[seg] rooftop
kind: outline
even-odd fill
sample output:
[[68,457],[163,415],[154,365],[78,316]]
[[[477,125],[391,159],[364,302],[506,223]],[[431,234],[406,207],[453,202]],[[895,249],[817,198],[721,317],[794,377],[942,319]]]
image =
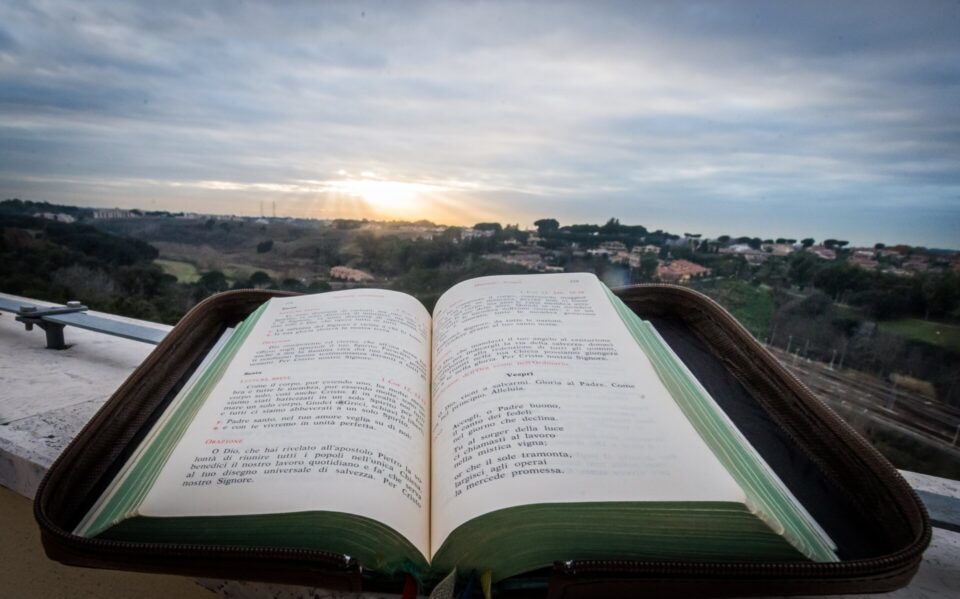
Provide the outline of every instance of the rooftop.
[[[67,350],[46,350],[43,332],[28,331],[9,314],[0,314],[0,422],[0,484],[27,498],[32,498],[43,475],[63,449],[113,392],[154,347],[150,344],[68,326],[64,333]],[[886,596],[899,598],[918,597],[954,597],[960,595],[960,482],[908,472],[902,472],[928,507],[936,526],[932,541],[919,572],[910,587]],[[196,582],[224,597],[278,597],[315,596],[315,590],[288,586],[202,579]],[[3,500],[0,504],[4,523],[10,517],[18,519],[19,529],[25,528],[22,521],[30,513]],[[169,330],[167,326],[110,315],[98,315],[163,333]],[[9,533],[6,523],[2,556],[19,553]],[[0,299],[38,305],[51,305],[40,301],[0,294]],[[3,585],[19,585],[37,572],[28,569],[12,582],[8,580]],[[36,561],[39,568],[48,567],[51,573],[62,567],[43,558]],[[159,584],[169,577],[141,575]],[[37,542],[37,546],[25,548],[42,556]],[[316,595],[329,597],[328,591]]]

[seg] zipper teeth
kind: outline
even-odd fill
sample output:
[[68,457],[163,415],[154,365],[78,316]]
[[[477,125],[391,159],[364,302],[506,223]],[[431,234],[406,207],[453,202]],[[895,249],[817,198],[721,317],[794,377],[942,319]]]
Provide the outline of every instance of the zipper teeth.
[[[134,551],[157,555],[165,555],[173,553],[200,554],[207,552],[270,558],[299,557],[312,559],[340,569],[348,569],[358,565],[352,557],[341,554],[312,549],[247,547],[230,545],[155,543],[139,542],[80,537],[63,529],[49,518],[41,508],[39,502],[35,502],[34,509],[35,518],[46,533],[56,535],[62,542],[79,550],[96,548],[126,552]],[[200,302],[177,323],[181,330],[190,330],[190,325],[204,316],[210,305],[222,302],[225,298],[257,292],[272,297],[295,295],[294,293],[275,290],[237,289],[222,292],[206,298]],[[183,367],[177,369],[164,379],[153,393],[166,397],[189,367]],[[37,497],[40,497],[52,474],[62,467],[61,463],[69,459],[70,451],[64,451],[56,459],[46,473],[37,490]],[[161,360],[161,353],[154,350],[136,370],[152,368],[154,364]],[[90,422],[94,421],[108,413],[112,402],[108,400],[97,412]],[[139,414],[133,421],[135,430],[140,430],[149,418]],[[160,345],[167,343],[167,337]],[[127,385],[126,381],[118,390]]]
[[[581,572],[622,571],[641,573],[707,574],[725,572],[748,574],[752,572],[795,574],[811,576],[818,573],[839,575],[857,572],[875,573],[886,568],[891,570],[911,565],[929,543],[930,533],[927,511],[917,495],[898,471],[893,469],[896,480],[912,499],[922,514],[923,534],[907,548],[883,557],[832,563],[793,562],[765,563],[604,560],[575,560],[555,563],[554,571],[566,574]],[[357,562],[350,556],[310,549],[245,547],[228,545],[164,544],[117,541],[79,537],[62,529],[41,510],[39,502],[35,502],[35,517],[46,533],[55,535],[65,544],[72,545],[81,550],[88,547],[143,552],[159,556],[179,552],[195,555],[210,552],[271,558],[301,557],[324,562],[340,569],[356,568]],[[650,289],[659,288],[688,296],[706,304],[728,325],[759,352],[763,361],[808,396],[816,398],[807,386],[781,364],[767,355],[766,350],[718,303],[702,293],[680,286],[664,284],[642,284],[618,288],[619,293],[635,289]],[[831,428],[843,430],[846,441],[854,441],[862,451],[861,455],[874,466],[886,466],[885,460],[846,423],[828,408],[820,414]],[[230,296],[256,291],[271,296],[286,296],[294,293],[271,290],[240,289],[226,291],[207,298],[196,305],[177,325],[186,325],[199,318],[208,305]],[[50,477],[60,466],[70,452],[64,451],[54,462],[39,485],[37,493],[39,498]],[[171,376],[164,380],[163,389],[166,395],[180,378]],[[160,359],[155,350],[137,369],[152,365]],[[107,411],[109,400],[90,421],[95,420]],[[137,419],[139,429],[146,419]]]
[[[881,570],[894,570],[913,565],[929,543],[931,533],[927,511],[919,497],[897,470],[891,467],[895,479],[921,512],[923,532],[910,546],[886,556],[829,563],[807,562],[703,562],[608,560],[573,560],[555,563],[554,570],[566,574],[581,572],[622,571],[649,573],[699,573],[734,572],[747,574],[753,572],[807,575],[822,574],[848,575],[857,572],[874,574]],[[874,467],[880,466],[886,469],[887,461],[844,421],[818,399],[807,386],[781,364],[770,356],[760,343],[721,305],[704,294],[681,286],[666,284],[640,284],[616,288],[617,292],[628,292],[634,289],[663,289],[687,296],[704,303],[740,336],[756,349],[764,362],[808,396],[816,399],[827,425],[834,429],[841,428],[846,441],[854,441],[861,451],[860,455]]]

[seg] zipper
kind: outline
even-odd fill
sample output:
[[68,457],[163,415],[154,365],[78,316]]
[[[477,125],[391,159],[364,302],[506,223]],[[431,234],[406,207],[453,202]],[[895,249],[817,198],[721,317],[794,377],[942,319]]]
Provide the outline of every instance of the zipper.
[[[921,534],[907,547],[886,556],[830,563],[802,562],[703,562],[632,560],[572,560],[555,562],[552,573],[565,576],[594,573],[690,576],[711,576],[728,574],[740,577],[755,576],[794,576],[811,579],[819,576],[840,579],[859,574],[871,577],[915,566],[930,540],[931,533],[927,512],[916,493],[896,470],[888,467],[886,460],[835,413],[820,402],[805,384],[778,362],[719,304],[702,293],[680,286],[664,284],[643,284],[617,288],[618,296],[636,289],[658,289],[684,296],[701,305],[707,313],[720,319],[727,328],[760,357],[765,366],[784,379],[797,396],[816,399],[819,413],[814,415],[845,441],[854,443],[860,456],[875,473],[893,469],[893,476],[878,475],[884,480],[892,479],[903,497],[895,495],[894,499],[902,509],[905,499],[910,499],[921,516]],[[53,463],[38,487],[34,512],[44,534],[56,537],[60,547],[80,554],[86,560],[108,553],[123,555],[134,553],[156,558],[174,557],[182,559],[212,557],[219,559],[231,556],[273,560],[300,559],[341,572],[361,572],[360,565],[351,556],[311,549],[247,547],[228,545],[146,543],[79,537],[63,529],[49,518],[41,505],[45,488],[78,450],[73,448],[89,444],[91,424],[107,418],[115,406],[111,397],[95,415],[71,444]],[[259,293],[267,298],[289,296],[297,293],[272,290],[239,289],[222,292],[201,301],[177,324],[178,331],[190,331],[192,325],[202,320],[211,306],[237,296]],[[168,353],[157,351],[175,342],[186,333],[181,332],[175,336],[168,336],[134,373],[151,370]],[[165,398],[189,369],[189,365],[176,369],[162,379],[159,390]],[[134,418],[132,428],[141,431],[150,415]],[[114,392],[114,398],[130,389],[132,376]]]
[[[341,554],[310,549],[249,547],[228,545],[150,543],[79,537],[63,529],[49,518],[39,501],[34,502],[34,514],[44,533],[57,537],[62,546],[77,551],[115,552],[123,554],[133,552],[162,557],[177,555],[203,557],[205,553],[255,558],[300,558],[339,570],[360,570],[355,558]],[[238,289],[225,291],[206,298],[194,306],[177,324],[178,333],[165,338],[134,372],[147,372],[166,357],[162,348],[178,341],[194,324],[203,320],[212,306],[228,301],[233,297],[249,295],[253,292],[263,294],[266,298],[291,296],[297,293],[275,290]],[[98,427],[90,425],[108,417],[114,406],[111,398],[97,412],[71,444],[52,464],[39,485],[36,496],[42,498],[44,490],[51,478],[73,458],[75,443],[79,442],[81,447],[89,443],[90,431]],[[177,368],[162,378],[151,394],[166,398],[191,367],[193,363]],[[149,414],[138,415],[127,427],[140,432],[151,418],[162,407],[158,404]],[[135,377],[133,373],[113,394],[116,396],[128,391],[129,381]]]
[[[721,305],[704,294],[681,286],[666,284],[640,284],[616,288],[615,292],[629,302],[630,290],[660,289],[686,297],[702,306],[711,316],[716,316],[756,354],[760,356],[765,365],[792,385],[794,392],[802,397],[814,398],[821,414],[816,414],[824,424],[845,441],[855,443],[858,457],[867,462],[872,472],[884,480],[895,483],[899,491],[907,495],[921,515],[921,534],[907,547],[886,556],[829,563],[821,562],[701,562],[634,560],[571,560],[554,562],[553,572],[557,574],[568,576],[584,573],[613,573],[671,575],[702,575],[735,574],[743,576],[766,575],[836,578],[841,578],[859,574],[871,576],[915,566],[929,543],[931,535],[928,512],[919,497],[897,470],[844,421],[817,398],[807,386],[768,353],[766,349]],[[903,498],[894,495],[893,499],[903,508]],[[877,472],[892,471],[892,476]]]

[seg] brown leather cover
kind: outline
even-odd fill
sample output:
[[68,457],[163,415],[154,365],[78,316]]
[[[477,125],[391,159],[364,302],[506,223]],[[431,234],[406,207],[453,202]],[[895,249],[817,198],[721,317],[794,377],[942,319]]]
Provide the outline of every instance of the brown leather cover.
[[[650,320],[766,460],[840,546],[840,563],[599,561],[595,562],[559,561],[553,567],[501,583],[500,595],[545,596],[568,599],[584,597],[799,595],[890,591],[908,584],[932,535],[929,520],[921,501],[892,465],[814,396],[719,305],[699,293],[677,286],[642,285],[614,291],[638,314]],[[56,461],[37,490],[34,509],[48,557],[70,565],[219,578],[281,582],[348,590],[372,589],[400,591],[399,580],[367,574],[350,558],[324,552],[276,547],[241,547],[122,542],[80,538],[72,531],[225,328],[241,321],[265,300],[284,292],[244,290],[214,295],[192,309],[106,403]]]

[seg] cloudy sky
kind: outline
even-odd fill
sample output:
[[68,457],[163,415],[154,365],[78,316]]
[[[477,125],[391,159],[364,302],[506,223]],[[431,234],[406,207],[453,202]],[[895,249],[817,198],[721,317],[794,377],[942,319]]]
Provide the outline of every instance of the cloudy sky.
[[93,2],[0,0],[0,196],[84,205],[132,207],[254,215],[276,203],[278,215],[428,219],[452,225],[494,220],[528,225],[538,217],[554,217],[564,223],[620,220],[678,232],[848,239],[854,243],[901,242],[960,249],[960,2],[949,2],[525,3],[473,2],[416,3]]

